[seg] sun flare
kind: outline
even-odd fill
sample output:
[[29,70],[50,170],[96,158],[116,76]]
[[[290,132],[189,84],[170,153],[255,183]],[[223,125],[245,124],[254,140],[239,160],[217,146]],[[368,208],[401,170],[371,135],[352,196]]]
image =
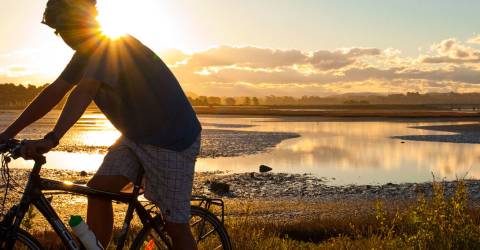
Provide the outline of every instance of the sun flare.
[[143,41],[147,42],[154,45],[153,49],[175,48],[188,50],[190,44],[196,40],[190,37],[184,37],[188,33],[181,29],[181,22],[176,19],[179,15],[176,11],[169,6],[167,1],[151,0],[98,0],[97,7],[99,14],[97,18],[101,26],[102,32],[107,36],[113,39],[118,38],[128,33]]
[[99,15],[97,19],[100,23],[102,31],[102,33],[113,39],[118,38],[126,34],[129,30],[129,20],[131,23],[131,16],[129,16],[129,2],[125,0],[103,0],[98,3],[98,7]]

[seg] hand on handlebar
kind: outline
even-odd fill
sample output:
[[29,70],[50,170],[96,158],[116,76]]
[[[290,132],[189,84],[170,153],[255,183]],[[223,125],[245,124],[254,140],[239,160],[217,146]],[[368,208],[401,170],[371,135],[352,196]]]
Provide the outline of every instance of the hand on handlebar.
[[3,133],[0,133],[0,144],[6,143],[8,140],[13,138],[14,137],[7,134],[5,132],[1,132]]
[[39,139],[41,140],[29,140],[23,141],[23,145],[20,151],[21,157],[25,158],[26,159],[32,159],[37,158],[48,152],[53,148],[56,146],[49,140],[43,139]]

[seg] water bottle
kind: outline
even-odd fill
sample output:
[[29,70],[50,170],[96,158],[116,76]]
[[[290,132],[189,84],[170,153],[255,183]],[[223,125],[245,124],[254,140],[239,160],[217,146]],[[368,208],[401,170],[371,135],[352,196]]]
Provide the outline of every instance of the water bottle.
[[95,234],[90,230],[88,226],[83,220],[80,216],[71,216],[70,221],[69,219],[69,224],[75,234],[80,240],[84,247],[88,250],[104,250],[103,246],[101,244],[96,238]]

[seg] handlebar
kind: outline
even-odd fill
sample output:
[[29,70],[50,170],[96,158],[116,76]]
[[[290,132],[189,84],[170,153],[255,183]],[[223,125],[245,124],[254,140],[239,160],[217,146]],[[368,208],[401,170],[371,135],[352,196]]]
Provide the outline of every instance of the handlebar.
[[11,139],[6,142],[7,143],[1,144],[0,145],[0,154],[10,153],[8,154],[10,154],[12,158],[16,159],[20,157],[20,152],[22,145],[23,145],[21,141],[13,139]]

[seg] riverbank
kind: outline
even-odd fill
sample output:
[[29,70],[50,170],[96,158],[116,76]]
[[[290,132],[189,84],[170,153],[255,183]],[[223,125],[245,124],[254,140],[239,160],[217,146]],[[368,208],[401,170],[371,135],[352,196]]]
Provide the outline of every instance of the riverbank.
[[[430,198],[433,194],[433,182],[415,183],[388,183],[381,185],[330,185],[331,178],[321,178],[306,174],[262,173],[253,172],[230,174],[222,172],[196,172],[193,189],[193,195],[205,195],[211,197],[234,201],[295,202],[307,201],[312,202],[370,202],[378,200],[401,202],[415,201],[420,194]],[[42,169],[41,177],[70,182],[83,185],[92,177],[93,173],[80,172],[51,169]],[[471,202],[480,204],[480,180],[462,180],[466,188],[468,197]],[[16,188],[22,188],[25,184],[30,170],[24,169],[11,169],[10,174],[14,179]],[[458,181],[440,181],[444,188],[444,192],[447,197],[454,195]],[[70,200],[63,200],[64,203],[75,202]],[[4,187],[4,183],[0,183],[0,187]]]
[[[475,180],[466,180],[463,185],[459,182],[442,182],[443,190],[438,186],[432,189],[432,183],[407,184],[389,184],[374,186],[328,186],[326,178],[315,178],[308,175],[296,175],[265,173],[226,174],[222,173],[197,173],[194,190],[196,194],[205,194],[211,197],[221,197],[225,202],[226,226],[233,244],[238,249],[270,249],[274,248],[293,249],[372,249],[372,247],[398,249],[419,246],[443,246],[454,238],[456,246],[462,248],[480,244],[478,240],[480,216],[477,194],[480,182]],[[28,215],[29,223],[23,224],[41,243],[56,250],[62,244],[56,238],[44,219],[35,210]],[[52,200],[52,204],[56,209],[62,221],[66,222],[71,214],[86,215],[86,198],[67,195],[55,195]],[[41,175],[82,184],[86,182],[93,174],[44,169]],[[232,191],[221,195],[213,194],[208,188],[213,181],[229,183]],[[114,204],[116,233],[120,230],[126,208],[124,204]],[[12,169],[12,174],[21,185],[29,171],[25,170]],[[299,195],[310,187],[324,191],[327,193],[313,192],[309,195]],[[135,219],[132,225],[132,232],[139,231],[139,221]],[[252,194],[248,197],[240,195],[239,189],[247,190]],[[441,241],[427,239],[425,234],[441,237]],[[292,187],[290,192],[283,190]],[[420,198],[426,196],[426,201]]]
[[308,107],[285,107],[281,106],[277,107],[273,106],[258,107],[238,106],[201,106],[194,107],[197,114],[222,115],[250,115],[273,116],[291,116],[296,117],[300,116],[307,117],[343,117],[370,118],[374,117],[381,118],[460,118],[480,118],[480,113],[477,109],[461,110],[456,110],[445,108],[433,108],[421,105],[395,105],[391,107],[379,105],[366,105],[362,106],[322,106],[318,108]]
[[[195,112],[200,115],[230,115],[253,116],[301,117],[316,117],[371,118],[471,118],[480,118],[480,114],[479,105],[459,105],[400,105],[331,105],[309,106],[194,106]],[[3,110],[20,111],[24,109],[23,107],[0,107],[0,115]],[[98,108],[90,107],[87,112],[96,113],[102,113]],[[57,109],[54,111],[61,111],[61,109]]]

